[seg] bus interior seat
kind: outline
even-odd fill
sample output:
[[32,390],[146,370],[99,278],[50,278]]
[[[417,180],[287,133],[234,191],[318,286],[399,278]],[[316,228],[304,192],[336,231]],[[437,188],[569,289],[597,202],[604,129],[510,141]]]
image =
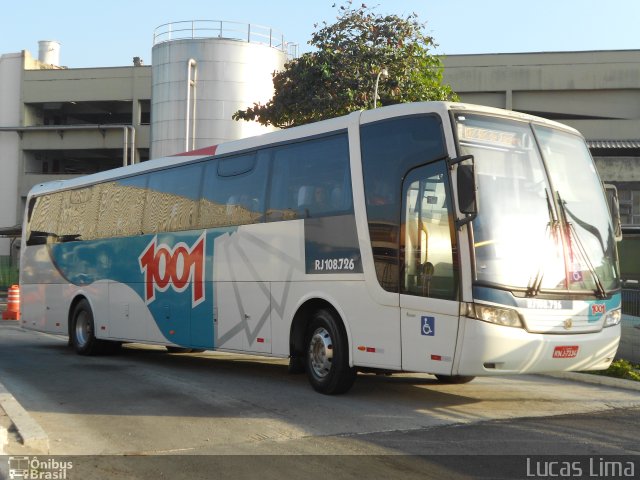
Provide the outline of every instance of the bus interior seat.
[[226,204],[227,208],[226,209],[227,216],[229,216],[233,215],[234,208],[238,206],[240,202],[238,197],[237,195],[233,195],[231,196],[230,196]]
[[331,193],[331,205],[334,209],[339,210],[343,209],[344,205],[344,200],[343,191],[341,187],[335,187]]
[[299,208],[303,208],[308,207],[312,205],[314,200],[314,187],[305,185],[306,186],[301,186],[298,192],[298,200],[297,204]]

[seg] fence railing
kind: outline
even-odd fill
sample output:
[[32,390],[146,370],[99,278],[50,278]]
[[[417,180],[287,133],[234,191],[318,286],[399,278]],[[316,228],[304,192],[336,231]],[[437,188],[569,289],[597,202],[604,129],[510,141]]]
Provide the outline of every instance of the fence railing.
[[640,289],[636,288],[622,288],[622,313],[627,315],[636,316],[640,316]]
[[9,287],[14,284],[17,284],[19,279],[19,272],[18,268],[14,263],[13,259],[8,255],[0,256],[0,292],[6,292]]
[[264,45],[283,51],[291,58],[297,57],[297,44],[285,41],[284,35],[278,31],[266,26],[236,22],[213,20],[190,20],[167,23],[159,26],[154,30],[153,45],[173,40],[188,39],[216,38],[237,40]]

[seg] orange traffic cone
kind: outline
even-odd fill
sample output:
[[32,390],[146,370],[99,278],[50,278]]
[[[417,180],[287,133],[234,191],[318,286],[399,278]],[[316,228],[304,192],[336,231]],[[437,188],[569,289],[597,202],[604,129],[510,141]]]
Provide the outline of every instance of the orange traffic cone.
[[2,315],[2,320],[19,320],[20,314],[20,300],[19,285],[12,285],[9,289],[7,299],[7,309]]

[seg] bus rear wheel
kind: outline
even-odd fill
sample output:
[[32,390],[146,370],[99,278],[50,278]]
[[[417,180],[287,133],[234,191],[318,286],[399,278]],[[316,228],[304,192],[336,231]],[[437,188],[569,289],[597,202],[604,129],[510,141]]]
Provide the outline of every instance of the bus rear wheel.
[[168,353],[182,354],[195,353],[201,353],[205,351],[205,349],[200,349],[184,347],[172,346],[165,346],[166,349]]
[[343,394],[351,388],[356,378],[357,373],[355,368],[349,366],[348,341],[341,323],[331,311],[324,309],[314,312],[307,330],[305,365],[308,378],[313,388],[320,393],[329,394]]
[[439,382],[447,384],[465,384],[470,382],[475,379],[475,376],[468,376],[454,375],[452,376],[436,374],[435,376]]
[[70,331],[70,340],[72,346],[78,354],[85,355],[96,355],[104,352],[104,344],[95,337],[95,327],[93,314],[88,301],[84,298],[74,308],[71,320]]

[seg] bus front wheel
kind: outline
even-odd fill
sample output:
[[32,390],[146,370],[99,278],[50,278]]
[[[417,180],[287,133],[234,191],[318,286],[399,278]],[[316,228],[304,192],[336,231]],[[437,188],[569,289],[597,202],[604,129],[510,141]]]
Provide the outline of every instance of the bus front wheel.
[[326,394],[337,394],[344,393],[351,388],[355,380],[357,373],[355,368],[349,366],[348,343],[347,338],[341,323],[331,311],[323,309],[314,312],[307,330],[305,364],[307,374],[312,387],[318,392]]

